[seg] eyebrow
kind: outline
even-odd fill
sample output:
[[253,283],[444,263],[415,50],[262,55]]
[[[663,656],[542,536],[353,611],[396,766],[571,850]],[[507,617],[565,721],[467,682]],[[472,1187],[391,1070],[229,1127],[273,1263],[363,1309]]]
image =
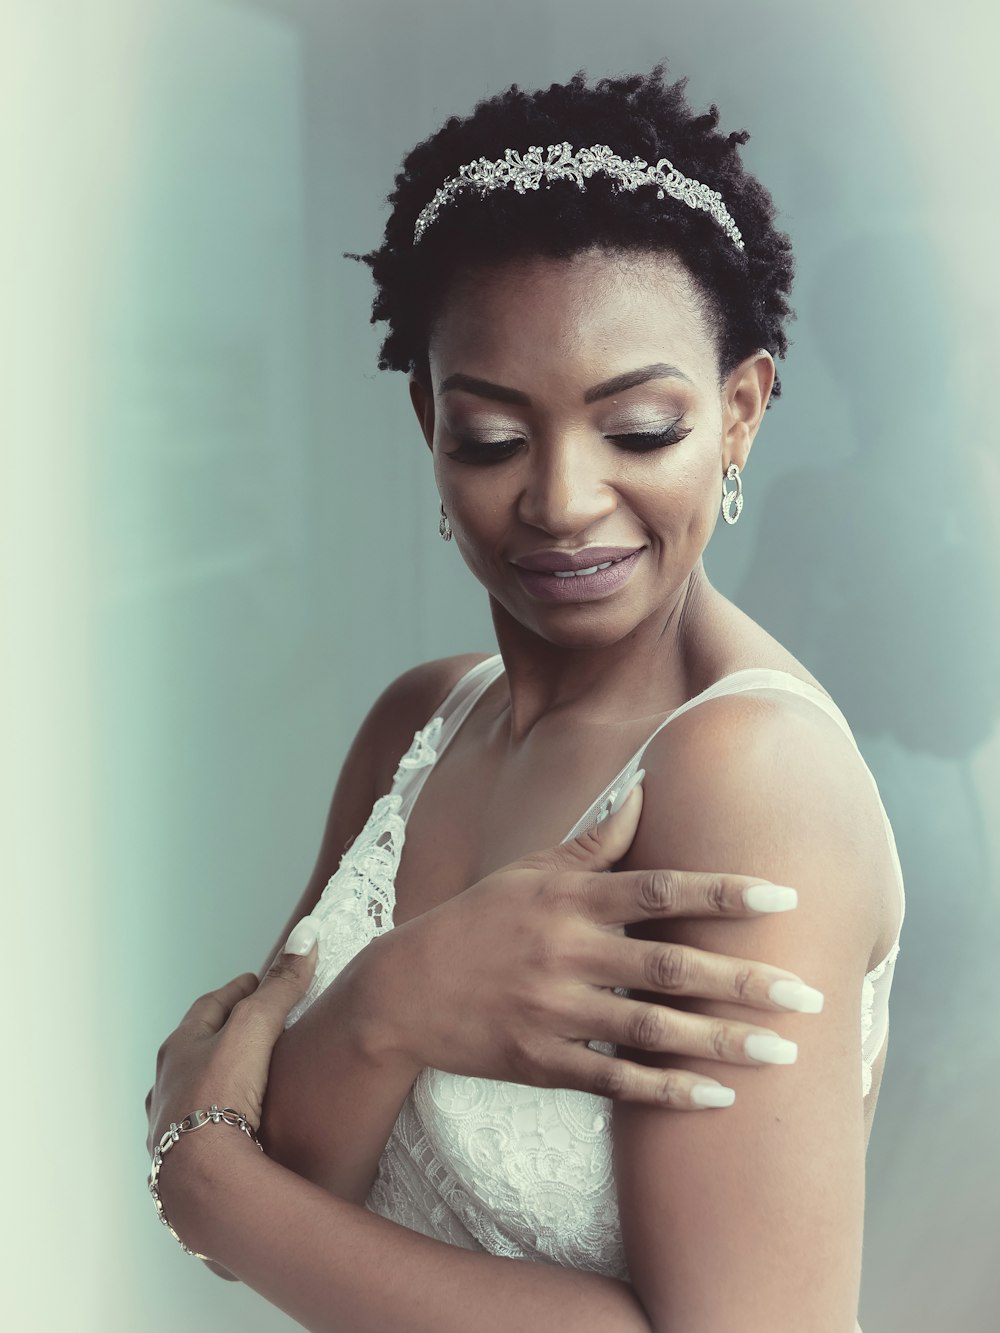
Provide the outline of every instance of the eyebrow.
[[[677,367],[664,363],[656,363],[645,367],[623,373],[586,390],[583,399],[584,403],[588,404],[626,391],[655,379],[668,378],[678,378],[693,384],[693,380]],[[460,373],[449,375],[442,383],[439,392],[443,394],[452,390],[461,390],[484,398],[522,406],[531,406],[531,398],[521,391]]]

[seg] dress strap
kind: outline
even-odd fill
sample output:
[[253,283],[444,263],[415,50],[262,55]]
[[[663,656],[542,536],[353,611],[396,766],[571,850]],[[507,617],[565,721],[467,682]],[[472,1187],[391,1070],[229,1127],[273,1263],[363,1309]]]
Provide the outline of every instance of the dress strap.
[[658,724],[622,770],[610,782],[572,828],[562,841],[569,841],[606,816],[615,797],[622,786],[640,767],[645,750],[654,738],[672,721],[695,707],[712,699],[732,694],[764,689],[793,693],[816,704],[840,727],[856,750],[872,785],[881,811],[893,866],[896,873],[900,902],[900,925],[905,911],[905,897],[902,873],[893,832],[873,774],[861,755],[847,719],[833,700],[820,688],[785,671],[771,668],[746,668],[728,674],[671,712]]
[[775,688],[796,693],[814,701],[836,721],[854,744],[854,739],[847,721],[832,700],[821,690],[783,671],[766,668],[747,668],[726,675],[667,714],[653,730],[625,766],[603,790],[562,841],[569,841],[606,816],[620,788],[640,768],[646,748],[669,723],[695,707],[717,697],[764,688]]
[[455,684],[427,724],[416,733],[409,749],[399,762],[391,790],[401,798],[399,814],[405,821],[432,767],[486,689],[504,671],[501,655],[495,654],[474,665]]
[[856,741],[847,719],[831,697],[819,687],[782,670],[769,668],[746,668],[728,674],[668,714],[647,739],[642,748],[643,751],[663,727],[695,706],[714,698],[762,689],[772,689],[795,694],[812,702],[833,719],[857,749]]

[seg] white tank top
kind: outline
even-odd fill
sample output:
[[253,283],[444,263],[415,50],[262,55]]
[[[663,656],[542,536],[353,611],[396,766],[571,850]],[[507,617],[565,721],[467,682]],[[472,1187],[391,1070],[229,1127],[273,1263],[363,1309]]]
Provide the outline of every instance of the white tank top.
[[[369,1209],[416,1231],[465,1248],[599,1272],[628,1280],[612,1169],[610,1100],[586,1093],[463,1077],[425,1068],[417,1078],[387,1142],[367,1204]],[[315,974],[305,998],[290,1012],[286,1026],[294,1023],[369,940],[394,926],[395,882],[409,814],[431,768],[485,690],[504,670],[497,654],[476,665],[460,679],[399,762],[390,792],[377,800],[362,831],[345,852],[312,914],[319,923],[319,947]],[[647,745],[672,719],[709,699],[742,691],[769,689],[789,691],[814,702],[834,720],[857,747],[844,715],[824,692],[781,670],[753,668],[731,673],[669,714],[566,834],[564,843],[607,814],[618,790],[638,768]],[[863,1095],[871,1089],[872,1065],[887,1035],[889,993],[899,936],[884,959],[864,978],[859,1039]],[[903,907],[903,883],[894,837],[873,776],[865,765],[881,810]]]

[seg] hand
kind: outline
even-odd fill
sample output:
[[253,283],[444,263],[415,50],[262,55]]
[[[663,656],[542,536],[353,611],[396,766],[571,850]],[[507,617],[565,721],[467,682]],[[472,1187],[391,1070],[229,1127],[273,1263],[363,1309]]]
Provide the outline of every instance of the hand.
[[[158,1050],[155,1082],[145,1100],[148,1125],[147,1149],[150,1155],[171,1122],[179,1122],[192,1110],[216,1105],[241,1111],[255,1128],[259,1129],[272,1052],[290,1010],[304,995],[314,971],[317,952],[314,946],[307,955],[278,954],[260,983],[252,972],[242,975],[197,999]],[[209,1127],[208,1133],[229,1131]]]
[[[588,1048],[588,1041],[598,1040],[639,1049],[713,1058],[735,1064],[785,1063],[790,1052],[770,1030],[615,995],[614,986],[676,996],[734,1000],[758,1009],[818,1012],[823,997],[787,971],[688,947],[627,938],[625,925],[654,918],[752,915],[796,906],[796,894],[745,876],[672,871],[605,872],[625,855],[636,829],[641,808],[641,787],[617,812],[576,839],[510,863],[447,902],[375,939],[351,969],[352,1005],[365,1015],[385,1054],[458,1074],[581,1091],[684,1109],[729,1105],[731,1090],[690,1071],[651,1068]],[[748,1047],[747,1037],[772,1038]]]

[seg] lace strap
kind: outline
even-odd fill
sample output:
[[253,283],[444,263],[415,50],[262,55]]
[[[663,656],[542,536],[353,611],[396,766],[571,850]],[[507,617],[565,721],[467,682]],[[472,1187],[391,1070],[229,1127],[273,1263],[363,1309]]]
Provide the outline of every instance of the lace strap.
[[399,761],[391,791],[402,799],[398,813],[403,820],[407,818],[431,769],[482,694],[503,671],[503,661],[498,653],[474,665],[458,680],[428,723],[415,733],[410,747]]

